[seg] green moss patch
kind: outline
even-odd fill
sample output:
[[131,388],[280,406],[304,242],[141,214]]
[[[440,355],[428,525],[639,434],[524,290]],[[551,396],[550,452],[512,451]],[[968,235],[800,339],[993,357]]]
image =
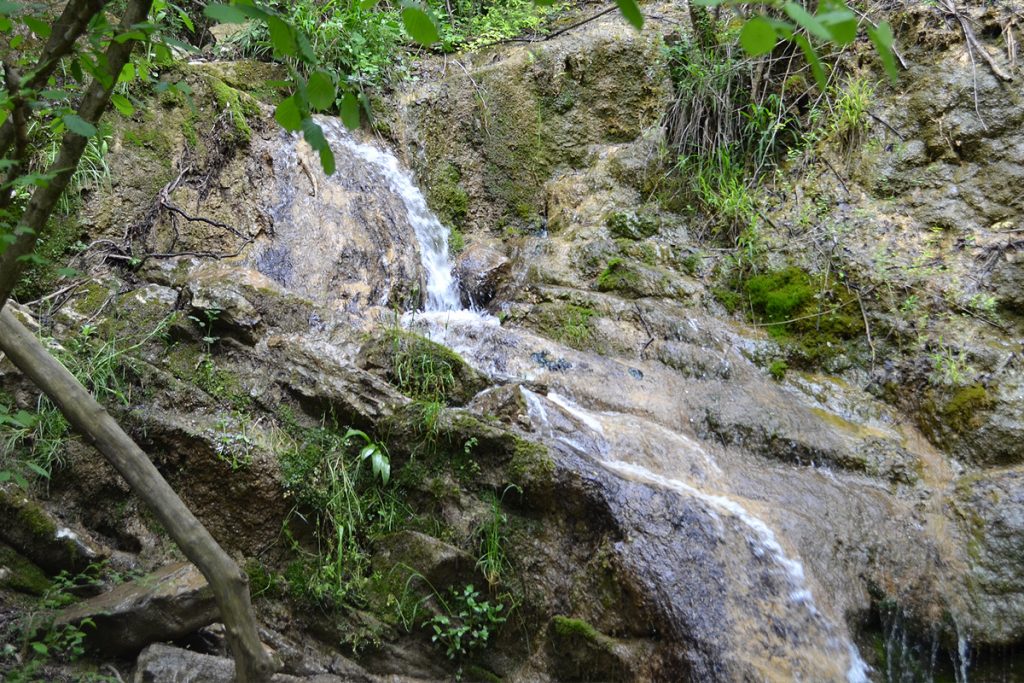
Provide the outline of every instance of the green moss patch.
[[40,568],[5,544],[0,543],[0,588],[5,588],[32,595],[43,595],[49,587],[50,583],[45,574]]
[[957,432],[967,432],[978,428],[984,420],[982,414],[993,406],[994,401],[987,389],[978,383],[958,389],[945,404],[942,408],[941,412],[947,424]]
[[610,214],[606,219],[606,224],[613,237],[631,240],[637,240],[653,236],[659,229],[659,223],[656,217],[632,212],[621,211]]
[[754,323],[764,326],[769,335],[784,345],[791,353],[790,361],[796,360],[814,364],[850,351],[850,341],[860,339],[864,333],[864,324],[855,296],[838,282],[828,277],[815,278],[800,268],[791,266],[748,276],[735,276],[722,286],[712,290],[721,303],[730,311],[743,310]]
[[435,169],[431,175],[427,184],[427,198],[431,207],[441,220],[448,225],[458,228],[462,226],[466,217],[469,206],[469,195],[461,184],[461,172],[458,167],[449,162],[445,162]]
[[598,290],[604,292],[610,292],[614,291],[627,294],[635,292],[640,282],[640,275],[629,266],[627,262],[620,258],[613,258],[608,261],[606,268],[599,275],[597,281]]
[[250,141],[252,134],[248,119],[259,117],[261,113],[257,101],[250,95],[227,85],[224,81],[212,76],[207,80],[218,105],[229,113],[234,129],[234,141],[238,144],[246,144]]

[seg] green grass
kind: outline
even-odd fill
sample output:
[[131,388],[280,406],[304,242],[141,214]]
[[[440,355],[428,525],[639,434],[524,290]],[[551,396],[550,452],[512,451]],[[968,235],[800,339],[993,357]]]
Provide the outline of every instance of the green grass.
[[[50,339],[42,338],[54,351],[56,357],[98,401],[107,405],[130,405],[134,389],[135,365],[134,355],[144,346],[165,333],[173,318],[169,317],[160,321],[151,329],[129,339],[113,335],[104,338],[93,325],[84,325],[77,334],[63,341],[63,345],[50,344]],[[31,475],[48,479],[53,470],[63,464],[71,434],[70,426],[61,413],[45,396],[40,395],[33,410],[19,409],[9,400],[0,400],[0,469],[23,485],[27,485]]]
[[278,453],[288,497],[294,501],[293,515],[310,525],[314,532],[316,548],[311,550],[293,539],[292,546],[297,556],[285,573],[286,582],[294,596],[327,606],[337,607],[362,601],[370,579],[368,544],[373,538],[394,531],[412,516],[395,484],[383,484],[363,455],[368,445],[384,448],[359,431],[342,430],[332,421],[325,420],[320,427],[304,428],[287,421],[284,426],[292,441]]

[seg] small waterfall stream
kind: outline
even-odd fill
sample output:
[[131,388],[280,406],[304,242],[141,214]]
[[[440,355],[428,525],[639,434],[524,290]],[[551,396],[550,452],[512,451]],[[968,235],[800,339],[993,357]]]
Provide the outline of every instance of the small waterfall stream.
[[[520,388],[535,432],[547,441],[556,441],[621,480],[690,502],[721,525],[723,535],[740,539],[747,556],[734,559],[729,581],[737,581],[735,604],[753,595],[758,604],[740,608],[741,620],[757,621],[757,605],[768,605],[774,619],[782,619],[785,628],[771,637],[786,645],[799,679],[816,680],[813,672],[829,671],[827,679],[844,678],[851,683],[868,682],[869,674],[886,676],[886,672],[872,672],[849,637],[844,624],[815,601],[816,581],[806,575],[804,565],[780,537],[755,503],[735,494],[728,479],[711,454],[690,436],[647,417],[587,407],[573,393],[552,385],[542,392]],[[432,213],[413,178],[393,154],[380,147],[355,140],[337,119],[324,118],[320,121],[331,146],[347,155],[347,167],[323,183],[345,188],[346,211],[354,200],[383,201],[391,208],[384,218],[391,231],[386,237],[398,241],[381,261],[393,281],[413,276],[394,265],[416,248],[423,282],[422,310],[404,315],[403,324],[460,353],[470,364],[497,382],[545,380],[544,372],[529,360],[533,345],[550,342],[516,332],[507,333],[491,315],[461,308],[459,288],[448,253],[448,231]],[[741,641],[750,634],[763,635],[763,625],[743,626],[736,636]],[[280,206],[313,201],[293,189]],[[568,431],[551,426],[554,411],[574,424]],[[957,681],[967,681],[967,652],[960,655]],[[336,239],[324,236],[320,251],[339,249]],[[311,197],[325,191],[306,168],[312,186]],[[377,188],[385,185],[393,197],[381,200]],[[381,305],[387,302],[377,293],[370,303]],[[572,381],[603,381],[599,374],[588,380],[581,376]],[[747,654],[756,659],[761,653],[753,645]],[[745,568],[762,576],[741,576]],[[750,589],[765,582],[775,587]]]
[[448,231],[428,208],[425,197],[416,185],[410,172],[404,169],[395,156],[373,145],[357,142],[338,119],[324,117],[320,122],[327,138],[334,148],[344,147],[379,170],[386,179],[392,191],[400,197],[405,207],[409,223],[415,232],[426,283],[425,311],[451,311],[461,308],[458,286],[448,254]]

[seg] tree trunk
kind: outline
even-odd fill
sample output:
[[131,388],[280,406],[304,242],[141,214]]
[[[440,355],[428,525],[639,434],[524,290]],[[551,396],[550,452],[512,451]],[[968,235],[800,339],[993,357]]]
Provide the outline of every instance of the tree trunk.
[[273,667],[270,657],[259,640],[249,594],[247,577],[189,510],[143,452],[70,372],[46,350],[37,338],[24,327],[8,306],[0,310],[0,350],[49,397],[76,430],[87,437],[125,479],[133,490],[147,505],[185,554],[201,571],[212,587],[227,633],[228,642],[235,660],[236,680],[240,683],[262,683],[270,679]]
[[[24,212],[14,231],[15,240],[0,251],[0,307],[5,304],[25,265],[25,258],[33,253],[39,235],[45,228],[60,196],[64,191],[77,167],[87,143],[87,138],[68,130],[65,134],[57,157],[47,170],[56,174],[46,185],[35,188]],[[107,107],[118,77],[129,59],[136,40],[130,39],[122,42],[112,40],[105,54],[109,78],[104,79],[94,78],[81,98],[77,111],[78,117],[95,126]],[[129,0],[120,24],[120,32],[127,32],[147,19],[153,0]],[[69,31],[77,30],[82,22],[68,18]],[[60,42],[53,49],[71,49]],[[43,66],[51,62],[44,61]]]

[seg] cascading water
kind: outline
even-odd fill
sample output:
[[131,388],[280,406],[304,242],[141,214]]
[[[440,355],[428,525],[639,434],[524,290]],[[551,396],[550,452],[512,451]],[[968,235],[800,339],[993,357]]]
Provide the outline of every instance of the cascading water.
[[[631,432],[643,434],[650,442],[636,447],[613,442],[604,434],[603,425],[620,419],[611,414],[591,412],[551,390],[543,400],[579,421],[576,437],[544,430],[547,414],[539,396],[524,389],[524,396],[540,436],[561,441],[582,457],[595,462],[617,478],[695,502],[706,514],[732,529],[746,545],[750,556],[739,563],[749,563],[748,570],[763,574],[762,582],[779,585],[779,592],[763,591],[750,599],[763,601],[767,609],[784,614],[787,632],[782,641],[791,642],[794,671],[832,671],[845,659],[845,678],[852,683],[867,681],[867,666],[842,631],[819,611],[805,576],[803,565],[786,553],[771,527],[737,500],[722,493],[722,473],[712,457],[690,438],[656,424],[628,416]],[[321,124],[332,147],[363,164],[346,169],[377,188],[384,184],[397,199],[387,199],[388,206],[401,206],[401,219],[415,234],[426,293],[422,312],[405,316],[405,323],[429,334],[435,341],[448,345],[495,380],[528,379],[534,373],[502,363],[492,363],[488,356],[502,330],[495,319],[480,313],[461,309],[458,287],[448,255],[448,232],[427,207],[426,201],[413,179],[393,155],[373,145],[356,141],[336,119],[321,119]],[[355,182],[344,199],[349,205],[363,188],[350,177],[325,179],[306,168],[312,188],[307,198],[293,190],[281,201],[280,208],[320,199],[317,195]],[[666,455],[690,454],[687,462],[668,463]],[[752,578],[736,575],[738,591],[751,591],[741,583]],[[747,614],[752,607],[739,605],[738,614]],[[276,215],[285,216],[286,211],[275,207]],[[751,650],[754,660],[763,656]],[[380,257],[385,266],[390,259]],[[642,453],[647,460],[636,460]]]
[[461,308],[458,286],[448,254],[448,231],[428,207],[425,198],[408,171],[403,168],[395,156],[373,145],[357,142],[338,119],[325,118],[320,120],[326,138],[333,146],[346,148],[379,170],[383,175],[392,191],[400,197],[405,207],[409,223],[413,227],[418,242],[420,257],[426,281],[427,294],[424,307],[426,311],[451,311]]

